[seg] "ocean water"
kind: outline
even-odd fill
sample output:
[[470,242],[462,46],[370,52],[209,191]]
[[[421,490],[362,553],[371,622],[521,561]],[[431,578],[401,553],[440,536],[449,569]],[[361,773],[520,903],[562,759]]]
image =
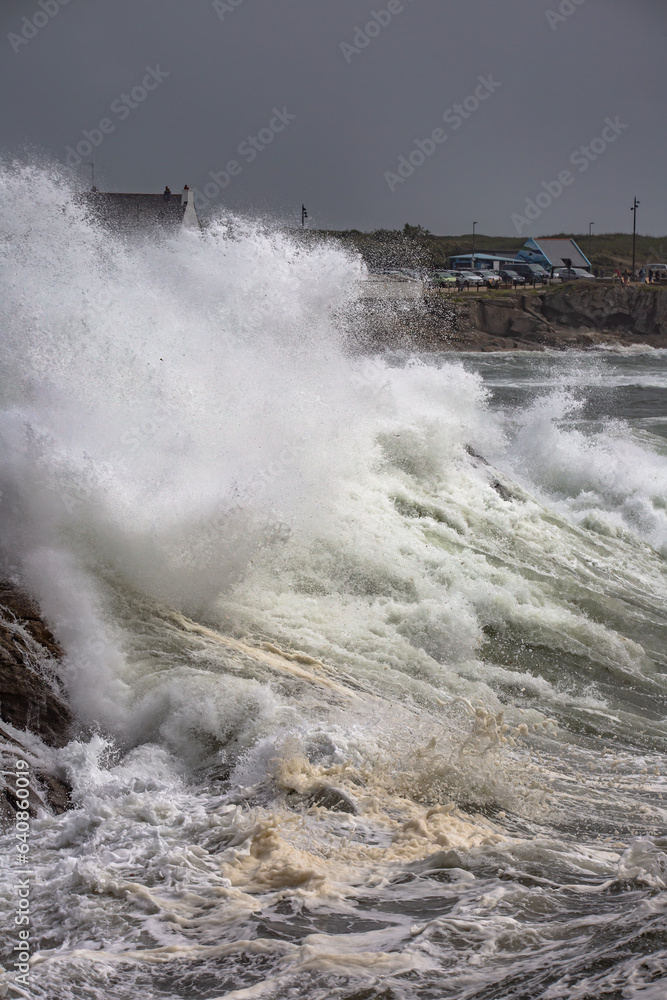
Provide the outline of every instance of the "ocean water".
[[236,998],[524,1000],[664,1000],[667,987],[667,352],[646,349],[510,355],[363,355],[354,319],[363,266],[330,244],[307,248],[265,225],[226,216],[208,230],[149,243],[99,230],[62,181],[45,171],[11,166],[0,173],[2,278],[0,363],[1,569],[36,595],[66,654],[60,670],[79,725],[70,744],[54,752],[32,739],[26,760],[48,759],[72,785],[73,808],[58,817],[43,809],[30,825],[30,987],[12,971],[18,868],[12,831],[3,834],[1,995],[66,1000],[229,1000]]

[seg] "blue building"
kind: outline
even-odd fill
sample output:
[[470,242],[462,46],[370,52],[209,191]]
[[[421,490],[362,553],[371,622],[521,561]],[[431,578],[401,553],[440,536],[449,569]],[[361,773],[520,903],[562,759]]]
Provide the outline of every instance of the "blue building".
[[455,270],[483,270],[490,269],[497,270],[510,269],[517,263],[526,263],[539,265],[549,272],[553,269],[568,266],[591,270],[591,264],[574,240],[566,238],[530,238],[516,254],[512,255],[505,253],[477,253],[473,256],[469,253],[450,257],[450,267]]
[[553,268],[566,267],[580,268],[591,271],[591,264],[577,245],[574,240],[565,238],[529,238],[516,255],[516,259],[530,263],[539,264],[549,271]]
[[[516,259],[514,256],[498,253],[476,253],[474,256],[474,269],[479,270],[501,270],[509,268]],[[450,267],[454,270],[470,270],[473,266],[473,254],[465,254],[450,257]]]

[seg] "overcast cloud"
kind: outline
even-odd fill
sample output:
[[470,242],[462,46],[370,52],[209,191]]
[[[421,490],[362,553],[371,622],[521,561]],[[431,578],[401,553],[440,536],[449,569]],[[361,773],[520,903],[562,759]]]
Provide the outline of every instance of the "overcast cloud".
[[[74,170],[82,188],[91,183],[85,161],[95,159],[97,186],[104,190],[159,191],[167,184],[176,192],[186,183],[212,195],[212,205],[297,220],[303,201],[316,228],[393,228],[418,223],[439,234],[469,233],[474,219],[483,233],[533,235],[563,231],[583,232],[595,220],[595,232],[631,230],[633,196],[640,198],[639,231],[657,236],[667,232],[664,57],[667,34],[667,0],[280,0],[68,0],[2,0],[3,152],[31,159],[45,156],[65,164],[67,147],[98,143]],[[529,198],[541,212],[530,222],[524,212]]]

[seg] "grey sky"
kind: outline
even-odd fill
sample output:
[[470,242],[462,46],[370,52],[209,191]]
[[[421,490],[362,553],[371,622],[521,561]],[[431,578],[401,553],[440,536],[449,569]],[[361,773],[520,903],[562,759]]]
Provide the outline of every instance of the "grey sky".
[[[639,231],[657,236],[667,232],[664,56],[667,37],[667,0],[250,0],[205,0],[70,0],[50,17],[35,0],[3,0],[1,11],[3,152],[31,157],[45,154],[59,161],[106,117],[113,127],[94,150],[98,187],[109,190],[159,191],[167,182],[175,192],[185,183],[200,189],[232,159],[239,167],[213,205],[296,220],[304,201],[314,227],[367,229],[420,223],[437,233],[468,233],[475,219],[480,233],[517,234],[511,218],[566,169],[573,176],[559,195],[556,185],[538,201],[541,213],[520,235],[586,230],[593,220],[596,232],[630,230],[632,196],[640,197]],[[385,178],[439,127],[446,136],[409,176],[397,182]],[[133,108],[110,111],[113,102],[143,84],[147,66],[169,74]],[[480,76],[492,79],[493,92],[458,126],[446,110],[474,95]],[[616,136],[585,170],[569,161],[572,152],[602,135]],[[359,52],[340,49],[377,14],[383,23],[395,12]],[[238,145],[272,124],[271,141],[252,159]],[[77,171],[82,187],[88,183],[89,169]],[[273,109],[295,116],[284,124]],[[41,0],[51,12],[59,0]],[[604,122],[608,118],[618,125],[614,134]],[[36,15],[37,28],[24,27]]]

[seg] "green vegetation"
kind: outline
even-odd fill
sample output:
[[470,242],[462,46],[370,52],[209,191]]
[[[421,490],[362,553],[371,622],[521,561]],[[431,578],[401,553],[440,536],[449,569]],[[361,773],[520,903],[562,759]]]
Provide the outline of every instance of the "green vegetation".
[[[361,254],[368,265],[374,267],[390,267],[444,269],[451,255],[470,253],[472,248],[472,235],[450,236],[436,236],[420,226],[411,226],[406,224],[402,230],[382,230],[366,233],[357,230],[345,231],[305,231],[304,237],[331,237]],[[591,242],[591,261],[594,267],[610,269],[632,267],[632,234],[623,233],[593,235]],[[649,266],[656,262],[667,262],[667,237],[655,237],[637,236],[637,266]],[[522,247],[527,237],[487,236],[477,233],[475,239],[475,251],[481,253],[495,251],[513,255]],[[553,235],[559,238],[573,238],[588,257],[588,235],[560,233]]]
[[[591,240],[591,262],[594,267],[632,267],[632,233],[607,233],[593,236]],[[651,237],[638,235],[636,241],[636,254],[637,268],[643,265],[648,268],[653,263],[667,263],[667,237]],[[553,234],[559,238],[572,238],[588,257],[588,235],[564,234]]]

